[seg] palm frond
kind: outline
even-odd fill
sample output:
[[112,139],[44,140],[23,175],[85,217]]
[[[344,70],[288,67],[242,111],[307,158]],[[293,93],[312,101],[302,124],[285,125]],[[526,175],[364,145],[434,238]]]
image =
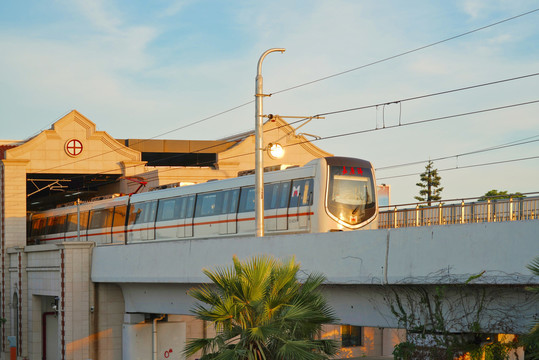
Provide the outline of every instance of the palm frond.
[[187,349],[195,352],[202,349],[203,353],[201,360],[230,360],[325,359],[336,351],[334,342],[327,340],[313,340],[316,335],[320,333],[322,324],[333,323],[336,319],[332,309],[328,305],[318,288],[326,280],[322,274],[310,274],[304,282],[300,283],[297,278],[299,267],[293,257],[283,262],[266,255],[261,255],[242,262],[234,255],[232,267],[221,267],[214,270],[204,270],[204,274],[212,281],[215,286],[202,286],[189,292],[199,303],[193,308],[193,313],[199,318],[213,323],[218,336],[205,342],[190,342]]
[[528,263],[527,267],[534,275],[539,276],[539,257],[538,255],[529,265]]

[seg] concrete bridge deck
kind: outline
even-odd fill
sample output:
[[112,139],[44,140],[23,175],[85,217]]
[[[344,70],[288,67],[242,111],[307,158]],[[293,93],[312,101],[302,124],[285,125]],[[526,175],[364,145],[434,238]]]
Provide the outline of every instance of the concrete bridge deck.
[[480,274],[469,286],[488,288],[492,295],[509,304],[524,304],[517,327],[525,328],[539,314],[539,307],[524,289],[526,285],[539,284],[539,278],[533,276],[526,267],[539,252],[539,220],[486,223],[331,233],[263,237],[236,237],[156,242],[122,246],[105,246],[94,249],[91,277],[94,282],[119,284],[122,288],[127,312],[187,314],[194,303],[185,292],[193,286],[207,281],[201,269],[230,265],[233,254],[242,259],[261,254],[271,254],[279,258],[294,256],[305,273],[318,272],[326,275],[328,297],[340,318],[347,323],[365,326],[396,327],[398,323],[382,305],[385,295],[383,290],[391,286],[403,287],[464,284],[473,276]]

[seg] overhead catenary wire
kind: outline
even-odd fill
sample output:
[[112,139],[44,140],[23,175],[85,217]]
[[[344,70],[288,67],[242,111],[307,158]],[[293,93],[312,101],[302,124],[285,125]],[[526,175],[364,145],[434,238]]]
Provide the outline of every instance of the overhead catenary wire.
[[[319,139],[308,140],[292,144],[283,145],[286,147],[290,147],[313,142],[349,136],[361,133],[365,133],[377,131],[388,130],[393,128],[414,125],[436,121],[446,120],[458,117],[494,111],[532,104],[539,103],[538,99],[533,101],[507,105],[491,108],[478,110],[470,112],[450,115],[446,116],[429,119],[426,119],[394,126],[388,126],[384,128],[376,128],[333,135],[319,138]],[[220,159],[221,160],[229,160],[244,156],[254,155],[254,151],[227,157]],[[164,170],[161,172],[171,171],[175,169],[170,169]]]
[[[284,145],[284,147],[296,146],[298,145],[337,138],[383,130],[387,130],[395,128],[415,125],[450,119],[458,117],[467,116],[486,112],[490,112],[505,109],[521,106],[537,103],[539,102],[539,100],[535,100],[531,101],[507,105],[491,108],[478,110],[464,113],[455,114],[434,118],[427,119],[396,125],[392,125],[381,128],[374,128],[338,134],[322,137],[293,144]],[[254,151],[247,153],[234,155],[233,157],[224,158],[219,160],[228,160],[233,158],[245,156],[254,154]],[[95,174],[104,174],[117,171],[117,169],[112,169],[104,171]],[[50,168],[39,172],[45,172],[55,168]],[[174,170],[174,168],[163,171],[162,172]],[[207,148],[210,148],[217,145],[213,145]],[[204,163],[200,163],[199,165],[204,165]],[[86,159],[78,161],[86,161]]]
[[349,73],[355,71],[400,57],[416,52],[456,39],[501,24],[539,11],[539,8],[531,10],[493,23],[492,23],[448,38],[422,46],[391,56],[369,63],[353,68],[337,73],[320,78],[274,92],[271,95],[279,94],[322,81]]
[[461,157],[490,151],[502,149],[510,147],[523,145],[539,141],[539,139],[529,140],[535,138],[539,137],[539,134],[534,136],[504,144],[481,149],[458,154],[445,156],[436,158],[432,158],[428,160],[422,160],[411,162],[380,167],[375,169],[377,172],[390,169],[415,165],[423,164],[429,161],[438,161]]
[[314,139],[308,142],[312,142],[337,138],[354,135],[372,132],[377,131],[386,130],[403,127],[439,121],[459,117],[500,110],[521,106],[539,103],[539,99],[530,101],[484,109],[462,113],[450,115],[427,119],[405,123],[394,125],[390,125],[383,128],[377,128],[361,130],[344,133],[322,137],[319,139]]
[[[458,117],[505,109],[537,103],[539,102],[539,100],[536,100],[527,102],[507,105],[464,113],[451,115],[407,123],[399,125],[390,126],[383,128],[376,128],[340,134],[337,134],[316,139],[285,145],[285,147],[296,146],[311,142],[320,141],[331,139],[376,131],[387,130],[397,127],[401,127],[420,124],[435,121],[440,121]],[[254,151],[219,159],[222,160],[220,161],[233,159],[245,156],[253,155]],[[96,175],[103,175],[113,173],[117,171],[117,168],[106,170],[96,173]],[[173,168],[161,170],[161,173],[176,170],[176,167],[171,167]],[[104,185],[113,183],[117,180],[105,183]],[[203,166],[205,164],[200,162],[199,166]],[[79,176],[75,176],[70,179],[75,179]],[[404,175],[402,176],[410,176],[414,174]],[[459,167],[465,170],[466,167]],[[208,163],[210,166],[212,163]]]
[[[441,169],[437,169],[438,172],[441,172],[455,170],[466,169],[480,167],[494,165],[498,165],[507,163],[524,161],[536,159],[539,159],[539,155],[535,156],[525,157],[520,158],[504,160],[482,163],[474,164],[463,166],[458,166],[447,168]],[[380,180],[384,180],[398,178],[413,176],[421,175],[421,173],[408,173],[410,174],[394,175],[395,176],[379,177],[376,179]]]

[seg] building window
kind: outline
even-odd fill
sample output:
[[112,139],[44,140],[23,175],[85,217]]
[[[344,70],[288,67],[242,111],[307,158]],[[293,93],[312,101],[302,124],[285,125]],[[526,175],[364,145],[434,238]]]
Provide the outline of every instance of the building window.
[[348,325],[341,325],[342,347],[351,347],[362,346],[362,328],[358,326]]

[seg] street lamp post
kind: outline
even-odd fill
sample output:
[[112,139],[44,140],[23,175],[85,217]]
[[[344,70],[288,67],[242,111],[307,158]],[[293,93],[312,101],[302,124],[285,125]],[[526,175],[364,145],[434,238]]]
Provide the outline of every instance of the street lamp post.
[[256,192],[255,207],[256,233],[257,237],[264,237],[264,196],[263,189],[264,185],[263,176],[263,129],[263,97],[265,96],[263,93],[263,78],[261,72],[261,68],[263,60],[269,53],[278,51],[282,53],[286,50],[283,48],[273,48],[264,52],[259,59],[257,69],[257,74],[255,82],[255,95],[256,99],[255,104],[255,194]]

